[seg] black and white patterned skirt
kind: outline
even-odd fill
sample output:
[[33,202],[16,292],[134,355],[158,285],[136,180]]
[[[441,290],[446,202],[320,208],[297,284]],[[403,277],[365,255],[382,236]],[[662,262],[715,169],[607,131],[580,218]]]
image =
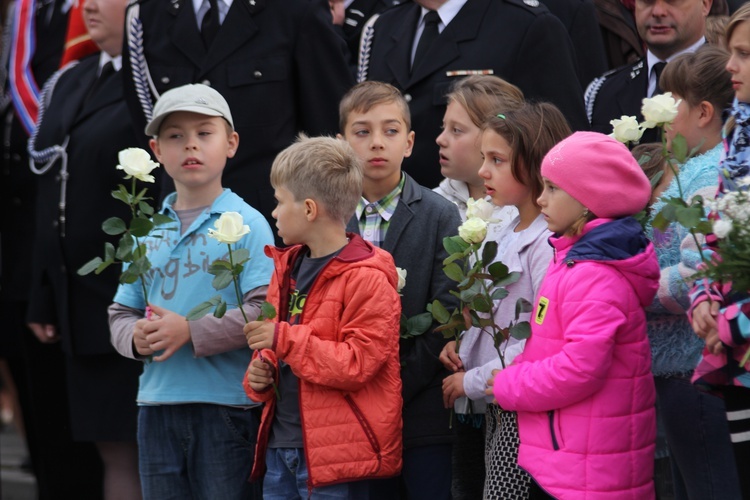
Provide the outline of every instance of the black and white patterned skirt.
[[501,500],[529,499],[530,476],[517,465],[519,442],[517,416],[515,412],[505,411],[495,404],[490,404],[487,408],[485,417],[486,425],[486,434],[485,455],[486,473],[484,495],[485,500]]

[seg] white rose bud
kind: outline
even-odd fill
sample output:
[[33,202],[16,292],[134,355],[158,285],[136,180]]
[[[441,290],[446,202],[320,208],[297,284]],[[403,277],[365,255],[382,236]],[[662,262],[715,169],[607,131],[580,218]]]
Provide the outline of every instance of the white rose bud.
[[116,168],[123,171],[127,174],[126,179],[134,177],[141,181],[151,183],[155,182],[155,178],[150,174],[152,170],[159,167],[158,163],[152,161],[150,156],[145,150],[138,148],[128,148],[119,152],[118,157],[119,164]]
[[654,96],[650,98],[644,98],[642,102],[642,106],[641,110],[645,120],[643,124],[644,128],[652,128],[670,123],[674,120],[678,113],[678,107],[681,100],[677,101],[673,98],[671,92]]
[[468,243],[481,243],[487,235],[487,222],[477,217],[473,217],[466,220],[458,229],[459,236]]
[[397,267],[396,268],[398,276],[397,292],[400,293],[405,286],[406,284],[407,271],[404,269]]
[[466,215],[467,219],[475,218],[479,218],[485,221],[490,222],[492,218],[494,207],[493,205],[484,199],[474,200],[472,197],[467,202],[467,208]]
[[733,227],[732,222],[727,220],[720,219],[713,222],[713,231],[715,235],[719,238],[724,238],[732,231]]
[[613,127],[613,134],[610,135],[618,141],[626,144],[632,142],[638,142],[643,134],[643,130],[634,116],[623,115],[620,119],[614,119],[609,122]]
[[222,243],[231,244],[239,241],[242,237],[250,232],[249,225],[243,225],[243,218],[238,212],[224,212],[215,223],[216,230],[208,229],[208,235]]

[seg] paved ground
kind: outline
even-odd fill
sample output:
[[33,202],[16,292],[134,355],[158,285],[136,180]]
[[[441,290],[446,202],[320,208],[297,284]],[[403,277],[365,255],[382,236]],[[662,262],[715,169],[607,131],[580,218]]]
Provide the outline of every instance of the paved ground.
[[0,431],[0,500],[34,500],[36,496],[36,488],[34,476],[22,470],[20,465],[27,455],[24,443],[11,424]]

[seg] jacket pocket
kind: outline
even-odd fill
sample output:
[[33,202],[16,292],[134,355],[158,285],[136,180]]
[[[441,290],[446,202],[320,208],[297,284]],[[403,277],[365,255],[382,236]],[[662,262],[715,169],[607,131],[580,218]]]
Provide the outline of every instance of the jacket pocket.
[[353,413],[359,422],[374,452],[377,456],[379,463],[381,460],[381,449],[376,436],[365,416],[357,405],[352,399],[350,395],[343,396],[351,408]]
[[550,410],[548,413],[549,426],[551,439],[551,443],[554,450],[559,450],[561,445],[561,433],[559,425],[559,417],[558,412],[554,410]]

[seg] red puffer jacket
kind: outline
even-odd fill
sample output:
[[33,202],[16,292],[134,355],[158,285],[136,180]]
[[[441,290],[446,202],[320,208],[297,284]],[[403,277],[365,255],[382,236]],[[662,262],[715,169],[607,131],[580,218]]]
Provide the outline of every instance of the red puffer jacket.
[[[278,359],[285,361],[299,379],[299,403],[306,460],[308,465],[309,488],[355,480],[396,476],[402,468],[402,407],[399,352],[400,299],[396,290],[397,274],[391,255],[350,233],[350,243],[324,267],[310,288],[299,324],[293,325],[283,321],[276,324],[276,350],[263,350],[263,356],[275,366],[278,381]],[[266,247],[266,254],[274,259],[276,269],[268,291],[268,300],[279,312],[277,318],[287,319],[291,268],[303,248],[297,246],[284,249]],[[275,408],[274,391],[269,388],[261,392],[252,391],[245,376],[243,384],[250,399],[265,402],[262,416],[251,479],[260,479],[265,472],[265,455]]]

